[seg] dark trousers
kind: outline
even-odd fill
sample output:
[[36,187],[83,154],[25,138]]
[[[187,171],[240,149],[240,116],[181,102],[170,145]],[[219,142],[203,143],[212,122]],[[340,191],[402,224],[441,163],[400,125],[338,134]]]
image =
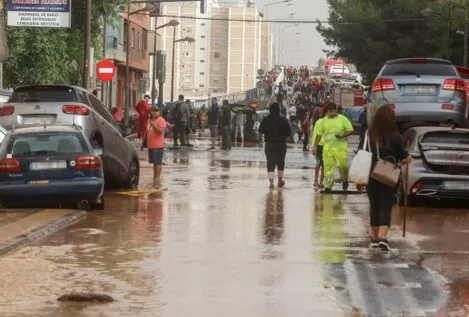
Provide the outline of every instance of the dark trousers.
[[267,162],[267,168],[268,172],[274,172],[276,167],[278,171],[283,171],[285,167],[285,160],[287,149],[286,143],[265,143],[265,151]]
[[222,127],[222,149],[231,149],[232,147],[231,130],[232,132],[231,126],[226,126]]
[[308,149],[309,141],[309,134],[307,133],[305,133],[303,141],[303,150],[307,150]]
[[392,188],[381,183],[377,181],[370,177],[367,187],[367,192],[370,204],[370,225],[373,227],[386,226],[390,226],[391,222],[391,218],[392,208],[397,190],[397,188]]
[[174,129],[173,136],[174,144],[176,144],[178,143],[178,139],[180,139],[180,144],[185,146],[186,142],[185,138],[186,134],[186,122],[178,121],[174,123]]

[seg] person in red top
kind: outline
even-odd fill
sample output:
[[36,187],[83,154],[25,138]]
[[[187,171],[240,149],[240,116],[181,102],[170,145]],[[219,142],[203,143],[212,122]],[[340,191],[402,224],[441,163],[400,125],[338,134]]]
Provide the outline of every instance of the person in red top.
[[149,95],[145,95],[143,99],[139,102],[138,103],[135,108],[139,116],[139,125],[138,136],[139,140],[144,138],[147,131],[148,124],[149,118],[149,113],[151,109],[149,102],[150,98],[150,96]]
[[158,106],[152,109],[152,119],[149,123],[150,125],[147,136],[148,153],[149,163],[154,165],[153,166],[154,179],[153,183],[154,187],[159,188],[161,187],[160,178],[162,170],[164,150],[165,146],[164,131],[168,125],[164,118],[161,116]]

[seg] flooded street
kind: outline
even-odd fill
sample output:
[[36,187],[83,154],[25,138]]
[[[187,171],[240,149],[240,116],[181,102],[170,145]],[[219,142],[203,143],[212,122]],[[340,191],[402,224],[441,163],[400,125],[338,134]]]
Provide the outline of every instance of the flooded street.
[[[89,213],[86,219],[33,245],[25,247],[2,258],[0,264],[0,316],[159,316],[163,317],[268,316],[469,316],[469,214],[466,209],[434,208],[409,209],[407,238],[402,238],[402,210],[395,208],[390,238],[391,247],[396,249],[389,258],[368,252],[368,200],[365,194],[323,195],[314,192],[312,185],[314,159],[299,148],[290,148],[287,155],[286,188],[268,190],[263,148],[235,148],[230,152],[206,152],[207,146],[199,141],[196,150],[166,151],[163,182],[168,191],[150,192],[152,169],[142,161],[141,193],[132,194],[119,192],[106,193],[106,211]],[[59,296],[74,292],[106,293],[116,300],[109,304],[71,303],[56,301]]]

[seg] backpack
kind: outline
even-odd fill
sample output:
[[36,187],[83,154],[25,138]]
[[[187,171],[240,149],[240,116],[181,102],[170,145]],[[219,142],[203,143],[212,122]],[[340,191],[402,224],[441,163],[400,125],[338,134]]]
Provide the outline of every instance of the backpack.
[[173,121],[181,121],[182,117],[181,104],[176,104],[174,108],[171,115]]

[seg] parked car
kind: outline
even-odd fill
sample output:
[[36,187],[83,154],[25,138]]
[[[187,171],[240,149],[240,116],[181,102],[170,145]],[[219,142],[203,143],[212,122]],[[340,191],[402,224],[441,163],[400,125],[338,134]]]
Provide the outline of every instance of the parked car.
[[70,126],[44,126],[38,127],[14,129],[8,133],[0,148],[0,200],[3,207],[51,202],[62,204],[78,203],[82,205],[85,200],[91,208],[100,210],[104,209],[104,201],[103,194],[104,188],[103,165],[100,157],[101,149],[93,149],[90,142],[78,127]]
[[4,89],[0,89],[0,105],[7,103],[10,98],[12,94],[10,91]]
[[372,84],[372,91],[368,111],[368,123],[379,106],[388,105],[394,108],[402,132],[413,126],[436,126],[450,122],[458,127],[464,128],[468,127],[468,111],[466,106],[465,85],[453,64],[449,61],[431,58],[407,58],[387,61]]
[[354,107],[343,109],[343,114],[350,120],[355,131],[360,131],[361,127],[361,123],[359,121],[361,115],[364,111],[364,106],[354,106]]
[[0,124],[9,129],[16,127],[27,127],[39,125],[75,125],[79,126],[94,148],[103,148],[102,162],[103,160],[106,183],[114,187],[127,188],[137,188],[139,181],[139,161],[136,150],[129,141],[125,139],[125,135],[114,119],[110,111],[93,95],[83,88],[69,85],[37,85],[33,86],[25,86],[15,89],[9,102],[0,108]]
[[[444,199],[448,198],[469,199],[469,129],[464,129],[444,127],[412,127],[404,135],[406,146],[413,159],[409,165],[407,186],[408,190],[408,202],[410,206],[418,204],[425,199]],[[403,206],[404,198],[404,187],[401,183],[398,193],[397,198],[399,204]]]

